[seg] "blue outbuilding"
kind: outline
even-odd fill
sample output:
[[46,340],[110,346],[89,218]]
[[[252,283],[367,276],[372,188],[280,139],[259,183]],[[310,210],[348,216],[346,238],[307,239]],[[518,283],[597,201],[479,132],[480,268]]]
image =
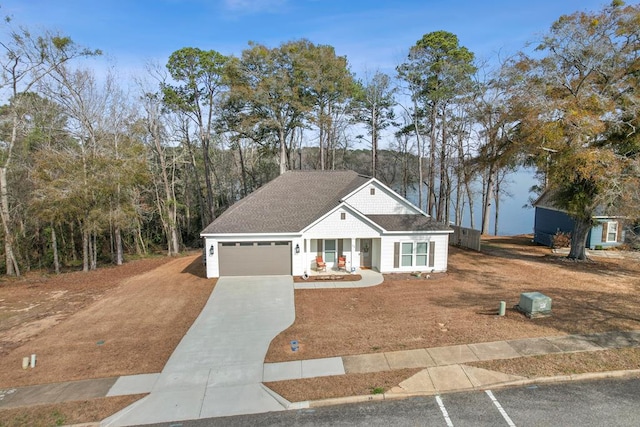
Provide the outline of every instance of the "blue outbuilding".
[[[565,211],[555,206],[552,199],[552,191],[546,190],[533,204],[535,209],[534,228],[534,242],[543,245],[552,246],[553,238],[557,233],[572,233],[574,228],[575,222]],[[625,233],[623,227],[623,222],[624,218],[620,216],[612,216],[604,215],[604,212],[596,212],[600,214],[593,217],[595,224],[589,232],[586,243],[586,247],[590,249],[602,249],[621,245],[624,241],[625,237]]]

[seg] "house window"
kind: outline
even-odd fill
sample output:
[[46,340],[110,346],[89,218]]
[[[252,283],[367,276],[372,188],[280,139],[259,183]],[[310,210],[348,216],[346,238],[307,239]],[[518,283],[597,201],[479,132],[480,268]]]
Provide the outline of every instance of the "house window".
[[413,243],[403,242],[401,245],[401,266],[413,266]]
[[340,219],[343,220],[347,219],[346,218],[346,213],[342,212],[340,215]]
[[428,254],[428,244],[425,242],[421,242],[416,244],[416,266],[427,266]]
[[612,221],[614,222],[607,222],[602,225],[606,228],[606,234],[605,241],[608,242],[615,242],[617,241],[618,231],[618,222]]
[[435,259],[434,255],[435,247],[435,242],[396,242],[394,245],[394,268],[405,267],[434,267],[434,263]]
[[370,188],[370,195],[375,195],[375,188]]

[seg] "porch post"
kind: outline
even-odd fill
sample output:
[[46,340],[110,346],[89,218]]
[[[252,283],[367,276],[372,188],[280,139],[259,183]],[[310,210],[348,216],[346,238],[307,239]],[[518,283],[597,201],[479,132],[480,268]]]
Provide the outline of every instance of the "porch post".
[[303,266],[303,273],[305,273],[309,274],[308,267],[308,252],[310,249],[308,245],[307,240],[306,238],[303,238],[302,258]]
[[350,258],[350,271],[351,273],[351,269],[356,268],[354,264],[355,243],[355,239],[354,238],[350,238],[350,253],[351,251]]

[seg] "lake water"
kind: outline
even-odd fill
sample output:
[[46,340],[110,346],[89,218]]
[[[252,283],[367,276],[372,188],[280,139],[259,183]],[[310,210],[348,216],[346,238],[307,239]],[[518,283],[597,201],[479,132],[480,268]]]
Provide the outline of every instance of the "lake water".
[[[533,233],[534,221],[534,210],[531,206],[527,208],[522,206],[529,204],[529,197],[533,196],[528,190],[538,182],[534,176],[535,170],[522,168],[507,176],[501,187],[509,194],[501,196],[500,205],[500,211],[498,221],[498,235],[506,236],[511,235],[528,234]],[[481,184],[477,182],[474,188],[478,194],[474,203],[474,224],[476,229],[481,228]],[[495,204],[492,204],[489,233],[493,234],[494,230],[495,210]],[[470,227],[470,218],[468,206],[465,206],[463,221],[463,226]],[[417,204],[417,191],[406,196],[412,203]]]

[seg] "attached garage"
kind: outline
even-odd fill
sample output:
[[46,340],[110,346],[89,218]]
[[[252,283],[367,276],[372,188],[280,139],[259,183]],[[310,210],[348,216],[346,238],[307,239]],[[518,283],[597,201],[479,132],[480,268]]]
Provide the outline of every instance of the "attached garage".
[[222,242],[218,244],[218,253],[221,276],[245,276],[268,275],[292,275],[291,260],[291,241],[255,241],[253,242]]

